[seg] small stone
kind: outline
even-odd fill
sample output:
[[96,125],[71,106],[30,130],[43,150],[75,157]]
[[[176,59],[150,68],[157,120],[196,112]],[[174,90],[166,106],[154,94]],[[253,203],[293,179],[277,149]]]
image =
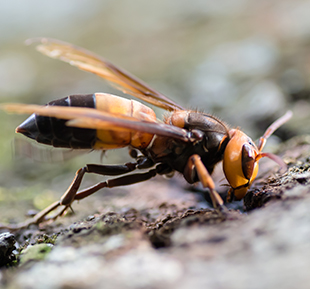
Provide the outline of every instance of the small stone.
[[15,256],[12,252],[16,249],[15,246],[14,247],[16,241],[14,235],[10,233],[6,232],[1,234],[0,235],[0,267],[4,266],[14,260],[15,260]]

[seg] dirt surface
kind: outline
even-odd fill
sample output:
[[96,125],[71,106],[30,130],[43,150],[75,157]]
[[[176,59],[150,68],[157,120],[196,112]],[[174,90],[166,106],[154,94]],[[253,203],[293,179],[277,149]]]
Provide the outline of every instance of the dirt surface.
[[[244,288],[307,288],[310,280],[308,269],[310,265],[310,215],[309,211],[310,201],[310,165],[309,161],[310,135],[292,139],[283,145],[280,153],[289,166],[288,172],[278,175],[276,166],[268,162],[261,165],[263,173],[245,198],[244,211],[239,202],[232,205],[241,207],[241,210],[231,209],[225,213],[220,213],[208,208],[198,208],[204,202],[198,197],[193,198],[190,192],[180,192],[181,201],[174,202],[172,192],[170,201],[161,204],[156,197],[143,207],[134,206],[126,196],[121,202],[123,208],[113,211],[107,211],[92,215],[82,220],[77,219],[78,215],[60,218],[56,222],[39,227],[35,226],[14,233],[18,250],[14,250],[17,260],[7,259],[10,264],[0,270],[0,281],[3,288],[97,288],[101,287],[108,288]],[[157,190],[169,191],[166,186],[170,183],[157,180],[147,186],[155,186]]]

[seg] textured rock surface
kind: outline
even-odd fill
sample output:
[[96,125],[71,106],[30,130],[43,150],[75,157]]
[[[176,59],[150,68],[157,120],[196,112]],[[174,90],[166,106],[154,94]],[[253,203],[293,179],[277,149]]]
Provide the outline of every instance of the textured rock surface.
[[[68,227],[51,225],[39,231],[34,227],[17,233],[19,240],[31,236],[29,242],[34,244],[22,252],[20,265],[12,271],[2,271],[1,279],[2,285],[9,284],[15,288],[98,288],[104,286],[104,288],[218,288],[307,288],[310,281],[308,270],[310,266],[310,209],[309,163],[305,155],[309,148],[305,137],[302,142],[298,139],[285,146],[284,158],[291,158],[290,170],[283,175],[275,175],[267,180],[268,171],[265,177],[265,185],[259,182],[252,192],[256,199],[264,199],[255,203],[264,203],[264,207],[245,213],[231,209],[227,215],[221,215],[210,209],[182,209],[175,205],[154,206],[144,210],[129,209],[120,213],[112,212],[93,215]],[[29,249],[33,252],[39,252],[39,257],[27,256]],[[58,233],[51,239],[42,232]],[[256,193],[261,185],[263,193]],[[295,148],[294,159],[292,153]]]

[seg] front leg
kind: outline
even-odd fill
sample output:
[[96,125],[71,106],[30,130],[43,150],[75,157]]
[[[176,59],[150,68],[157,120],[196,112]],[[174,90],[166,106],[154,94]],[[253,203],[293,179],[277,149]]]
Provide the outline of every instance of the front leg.
[[208,188],[210,192],[210,196],[212,201],[213,207],[221,212],[225,212],[227,210],[221,197],[216,191],[215,189],[215,185],[211,176],[201,160],[200,156],[196,154],[193,154],[189,159],[185,168],[184,172],[184,176],[187,181],[191,183],[194,183],[196,174],[197,174],[199,180],[202,184],[204,188]]

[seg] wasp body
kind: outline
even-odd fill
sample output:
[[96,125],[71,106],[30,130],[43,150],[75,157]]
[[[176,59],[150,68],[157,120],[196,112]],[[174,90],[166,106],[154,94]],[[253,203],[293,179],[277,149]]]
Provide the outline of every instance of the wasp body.
[[[64,207],[56,216],[61,215],[76,200],[82,199],[102,188],[127,185],[147,180],[158,174],[169,175],[175,171],[180,172],[189,183],[201,182],[203,186],[208,188],[215,208],[223,210],[223,201],[216,191],[210,175],[217,163],[223,160],[223,170],[231,188],[228,195],[228,200],[243,198],[258,173],[258,160],[263,157],[268,157],[277,162],[280,166],[285,167],[283,161],[275,155],[261,152],[267,139],[274,131],[291,117],[290,111],[271,125],[260,140],[258,146],[246,135],[238,129],[229,129],[227,125],[214,116],[200,112],[183,109],[182,107],[130,74],[96,55],[88,51],[70,44],[51,39],[42,38],[33,40],[42,43],[36,48],[42,53],[53,58],[57,58],[81,69],[98,75],[125,92],[170,112],[162,122],[158,121],[153,110],[140,102],[105,93],[99,93],[84,95],[74,95],[51,102],[44,106],[17,104],[2,105],[6,110],[21,113],[34,113],[15,130],[43,144],[74,149],[85,148],[104,150],[120,148],[128,146],[132,149],[134,162],[114,166],[89,164],[78,170],[74,179],[62,198],[38,214],[32,219],[21,226],[44,221],[49,213],[60,206]],[[91,187],[78,192],[84,173],[95,173],[105,175],[119,175],[119,177],[99,183]],[[148,172],[127,174],[137,169],[148,169]]]
[[[41,143],[57,147],[77,149],[84,149],[88,148],[102,150],[114,149],[129,146],[142,152],[152,164],[161,163],[167,164],[171,170],[181,172],[190,184],[199,181],[196,175],[191,178],[184,172],[187,163],[190,156],[196,154],[200,156],[204,165],[211,174],[215,165],[222,159],[224,150],[229,139],[229,132],[226,126],[221,122],[215,118],[200,112],[180,110],[172,112],[170,116],[166,118],[165,123],[169,125],[179,127],[187,130],[189,135],[194,133],[201,134],[195,143],[182,140],[177,140],[170,137],[144,133],[132,130],[125,130],[91,129],[71,127],[66,125],[67,120],[34,114],[18,127],[16,131],[25,135]],[[105,112],[118,114],[123,116],[136,117],[141,121],[145,121],[157,123],[155,112],[148,107],[136,101],[109,94],[99,93],[85,95],[73,95],[50,102],[46,106],[62,106],[92,108]]]

